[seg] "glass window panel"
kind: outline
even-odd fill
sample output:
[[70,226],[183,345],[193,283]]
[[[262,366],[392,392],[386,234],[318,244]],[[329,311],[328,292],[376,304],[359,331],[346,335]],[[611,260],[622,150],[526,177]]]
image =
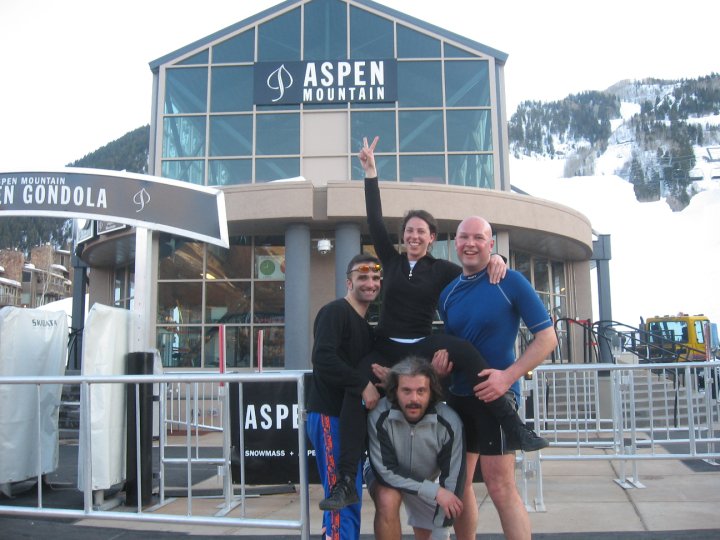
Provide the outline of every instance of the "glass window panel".
[[228,249],[213,245],[207,244],[207,269],[208,279],[250,279],[252,272],[252,238],[248,236],[231,236],[229,240],[230,245]]
[[163,121],[163,157],[171,158],[184,157],[200,157],[204,155],[205,143],[205,116],[193,116],[189,117],[165,117]]
[[545,293],[549,293],[550,289],[548,265],[548,260],[544,258],[535,258],[533,262],[534,269],[533,274],[534,281],[533,284],[536,291]]
[[[381,181],[397,181],[397,160],[396,156],[388,156],[376,155],[376,167],[378,172],[378,176]],[[353,159],[352,164],[352,180],[360,180],[364,179],[364,170],[357,159]]]
[[346,5],[338,0],[315,0],[305,5],[304,20],[304,60],[319,60],[346,59],[347,28]]
[[350,108],[353,109],[395,109],[395,102],[373,103],[367,103],[355,102],[350,104]]
[[209,172],[208,185],[218,186],[229,185],[248,184],[252,183],[252,161],[249,159],[228,159],[226,160],[211,160],[209,163]]
[[531,259],[529,255],[524,253],[519,252],[515,252],[514,255],[515,264],[514,269],[524,275],[528,281],[532,283],[531,272]]
[[[263,335],[262,344],[262,364],[264,368],[284,368],[284,327],[276,326],[265,326],[267,327],[255,328],[254,344],[258,342],[258,334],[261,330]],[[256,357],[254,366],[258,366],[258,353],[256,350]]]
[[395,116],[394,112],[353,112],[351,115],[351,149],[353,152],[358,151],[362,147],[363,141],[363,137],[367,137],[370,144],[375,136],[380,136],[376,152],[395,152]]
[[299,111],[301,107],[297,104],[288,104],[284,105],[257,105],[256,108],[257,111],[271,111],[271,112],[296,110]]
[[203,274],[203,244],[198,242],[190,241],[184,238],[167,234],[161,234],[159,240],[159,250],[158,279],[201,279]]
[[445,180],[444,156],[440,155],[432,156],[400,156],[400,181],[406,181],[444,184]]
[[204,185],[204,161],[192,160],[185,160],[181,161],[163,161],[161,173],[163,177],[178,180],[184,181],[199,185]]
[[200,323],[202,319],[202,282],[159,282],[158,287],[158,301],[157,322],[163,324],[171,323],[184,324]]
[[204,161],[192,161],[186,160],[184,161],[162,161],[161,175],[166,178],[183,181],[199,185],[204,185]]
[[209,152],[209,156],[248,156],[252,155],[252,125],[253,119],[251,115],[231,115],[226,116],[214,116],[210,117]]
[[538,292],[538,295],[548,313],[552,313],[552,308],[550,295],[547,293],[542,292]]
[[267,158],[263,159],[256,159],[255,164],[256,166],[255,179],[257,183],[265,182],[282,179],[292,178],[300,176],[300,162],[299,158]]
[[440,62],[426,61],[428,62],[419,61],[415,62],[398,62],[398,107],[442,107],[442,75]]
[[207,64],[209,56],[208,49],[206,49],[182,61],[176,63],[176,65],[190,65]]
[[486,110],[448,110],[446,113],[447,125],[447,137],[448,151],[492,151],[492,134],[490,116],[490,111]]
[[551,262],[552,272],[553,285],[552,289],[554,294],[566,294],[565,269],[565,264],[562,262],[554,261]]
[[477,57],[477,55],[449,44],[445,42],[444,49],[444,54],[446,58],[456,58]]
[[302,106],[304,110],[313,110],[311,109],[319,110],[317,109],[324,110],[333,109],[338,110],[343,109],[347,109],[348,103],[306,103]]
[[[251,355],[250,339],[251,327],[227,326],[225,332],[225,362],[227,368],[246,368],[250,367],[250,353]],[[218,327],[206,327],[204,362],[203,367],[208,368],[217,368],[219,365],[219,358]]]
[[298,8],[272,19],[258,27],[258,61],[270,61],[281,60],[285,61],[300,60],[300,9]]
[[249,324],[251,320],[251,282],[233,281],[207,281],[206,286],[205,322],[227,324],[234,323]]
[[200,355],[201,347],[201,326],[193,327],[159,326],[157,329],[157,347],[161,357],[163,367],[201,367],[201,359]]
[[385,19],[361,9],[350,6],[350,13],[350,57],[354,59],[381,59],[394,57],[394,48],[393,44],[394,38],[392,21]]
[[121,303],[125,296],[125,269],[123,268],[121,269],[116,269],[114,273],[113,301],[113,305],[123,307]]
[[449,183],[453,185],[490,189],[494,189],[493,159],[492,155],[484,154],[458,155],[454,154],[448,156],[449,179]]
[[[258,279],[284,279],[284,259],[285,255],[284,236],[259,236],[255,238],[255,264],[254,277]],[[269,259],[278,264],[273,272],[268,272],[267,266],[263,267],[263,264]]]
[[211,73],[212,78],[211,91],[211,112],[220,112],[253,111],[253,71],[251,66],[240,66],[238,67],[213,67]]
[[488,68],[488,61],[445,61],[445,74],[446,106],[451,107],[465,107],[490,106],[490,90]]
[[250,62],[254,62],[254,43],[255,33],[253,28],[229,39],[217,44],[213,48],[213,63],[227,63]]
[[256,155],[268,155],[299,154],[300,146],[300,118],[299,114],[264,114],[256,116]]
[[164,113],[169,114],[182,114],[206,112],[207,102],[207,68],[170,68],[166,70],[165,88],[165,100]]
[[442,111],[400,111],[399,116],[400,152],[423,152],[444,151],[444,139]]
[[398,54],[398,58],[440,58],[441,52],[440,41],[421,33],[401,25],[397,25],[398,45],[397,43]]
[[552,314],[555,319],[567,317],[567,300],[566,296],[562,295],[554,295],[553,298],[554,306]]
[[254,281],[254,323],[272,324],[284,323],[284,302],[285,298],[283,281]]

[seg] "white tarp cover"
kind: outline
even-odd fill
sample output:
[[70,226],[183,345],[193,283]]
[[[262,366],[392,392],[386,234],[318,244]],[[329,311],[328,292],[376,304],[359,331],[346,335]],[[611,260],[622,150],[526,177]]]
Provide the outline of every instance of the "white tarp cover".
[[[92,459],[91,490],[107,490],[125,480],[125,447],[126,389],[124,384],[92,384],[90,391],[91,429],[91,439],[90,444]],[[89,311],[83,333],[83,346],[82,375],[126,375],[126,361],[130,343],[131,313],[127,310],[103,305],[95,303]],[[78,457],[78,489],[85,490],[83,471],[86,444],[81,429],[80,449]],[[81,419],[85,417],[81,397]]]
[[[57,468],[59,439],[58,418],[61,399],[62,384],[39,385],[39,399],[36,385],[0,385],[0,484],[23,481],[38,475],[52,472]],[[24,376],[60,376],[64,374],[68,334],[66,313],[13,307],[5,307],[0,310],[0,377]]]

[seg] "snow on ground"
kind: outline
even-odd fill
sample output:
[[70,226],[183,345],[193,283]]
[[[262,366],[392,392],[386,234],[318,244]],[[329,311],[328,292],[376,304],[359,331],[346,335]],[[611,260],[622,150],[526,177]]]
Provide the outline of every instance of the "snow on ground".
[[[597,176],[562,178],[563,159],[510,158],[511,183],[534,196],[564,204],[586,215],[597,233],[611,235],[610,281],[613,320],[636,325],[641,317],[682,312],[708,315],[713,322],[720,322],[720,182],[707,180],[700,187],[706,190],[693,197],[690,205],[682,212],[672,212],[666,202],[638,203],[631,184],[613,174],[619,148],[614,146],[598,160]],[[597,297],[594,292],[594,320],[598,318]],[[699,167],[714,168],[712,163],[698,162]],[[704,178],[710,179],[709,170]]]

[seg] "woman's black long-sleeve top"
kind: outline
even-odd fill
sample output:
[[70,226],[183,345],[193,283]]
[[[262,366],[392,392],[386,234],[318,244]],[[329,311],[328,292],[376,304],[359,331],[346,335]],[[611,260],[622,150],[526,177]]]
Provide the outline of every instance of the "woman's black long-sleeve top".
[[377,178],[365,178],[366,212],[370,231],[377,255],[383,265],[383,297],[379,323],[375,333],[380,337],[407,338],[418,338],[430,335],[439,296],[446,285],[461,273],[461,268],[452,262],[441,259],[436,259],[429,254],[418,260],[411,273],[407,255],[396,250],[383,221],[380,193]]

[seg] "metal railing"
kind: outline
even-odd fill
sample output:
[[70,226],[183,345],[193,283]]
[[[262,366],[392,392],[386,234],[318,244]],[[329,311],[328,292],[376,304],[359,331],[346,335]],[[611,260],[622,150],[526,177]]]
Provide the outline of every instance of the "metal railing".
[[527,414],[539,433],[550,440],[552,448],[569,449],[564,453],[538,452],[517,457],[523,472],[522,493],[526,503],[530,508],[528,491],[535,485],[535,510],[544,510],[542,490],[542,461],[581,461],[612,460],[620,463],[620,472],[616,482],[624,488],[642,487],[639,477],[639,463],[648,460],[677,460],[700,459],[715,462],[720,456],[720,402],[717,397],[720,380],[720,363],[716,362],[654,364],[606,364],[542,365],[534,371],[532,380],[524,382],[524,392],[532,406],[532,414]]
[[[538,452],[517,457],[522,472],[521,493],[528,506],[540,511],[544,510],[542,487],[542,463],[550,461],[583,461],[612,460],[620,463],[617,483],[625,488],[641,487],[639,465],[646,460],[692,459],[717,460],[720,456],[720,405],[718,398],[720,362],[698,362],[677,364],[561,364],[540,366],[523,386],[528,399],[526,407],[537,431],[551,441],[551,448],[562,452]],[[139,501],[134,513],[109,510],[106,504],[99,503],[92,486],[92,444],[82,449],[86,458],[83,462],[82,509],[46,504],[42,473],[37,473],[34,505],[1,504],[0,513],[61,518],[88,518],[289,530],[298,530],[304,539],[309,535],[307,448],[304,421],[297,422],[299,512],[297,519],[273,520],[246,517],[255,498],[247,496],[244,465],[245,459],[243,422],[238,422],[240,470],[238,497],[230,475],[230,413],[236,406],[228,397],[230,385],[238,385],[238,418],[243,419],[243,386],[257,382],[291,382],[296,384],[298,405],[304,403],[304,372],[283,371],[274,373],[247,374],[170,373],[162,375],[34,377],[0,377],[0,385],[29,385],[34,389],[39,410],[42,385],[76,385],[81,388],[80,443],[91,440],[92,387],[111,384],[136,385],[136,411],[139,407],[137,385],[150,384],[159,385],[159,412],[160,424],[158,446],[160,469],[155,493],[160,502],[145,508]],[[206,496],[196,494],[193,489],[193,469],[201,465],[217,467],[222,483],[222,501],[213,515],[204,515],[195,501]],[[181,515],[168,511],[170,497],[166,497],[165,470],[171,466],[186,467],[186,505]],[[201,432],[213,432],[222,445],[222,456],[211,458],[200,454],[198,440]],[[44,426],[39,418],[22,427],[39,437]],[[174,445],[183,448],[181,457],[167,455],[166,450]],[[143,500],[139,482],[137,501]],[[300,421],[304,416],[302,406],[298,408]],[[127,427],[139,431],[139,423]],[[533,506],[528,502],[534,489]],[[137,478],[142,474],[138,460]],[[142,450],[137,442],[136,455]]]
[[[82,494],[82,508],[68,508],[55,500],[51,508],[46,502],[44,475],[41,466],[43,448],[38,444],[38,464],[34,490],[36,494],[34,504],[0,504],[0,514],[56,518],[115,520],[265,529],[297,530],[302,538],[309,538],[309,503],[305,423],[297,421],[299,490],[299,514],[296,519],[262,519],[245,517],[253,498],[247,496],[244,465],[244,438],[243,423],[239,422],[240,460],[239,497],[235,493],[230,472],[230,414],[229,385],[238,385],[238,418],[244,418],[242,393],[243,385],[261,382],[294,382],[297,390],[297,403],[304,404],[304,372],[283,371],[274,373],[222,374],[193,373],[153,375],[39,377],[0,377],[0,385],[23,385],[32,387],[37,396],[36,402],[40,411],[40,389],[45,385],[78,385],[80,389],[80,422],[78,439],[84,447],[78,451],[85,457],[82,461],[82,485],[78,487]],[[149,507],[142,507],[141,483],[137,482],[137,505],[134,513],[113,510],[93,488],[91,414],[93,407],[102,406],[92,402],[92,387],[109,384],[135,385],[135,411],[140,409],[140,385],[159,385],[161,395],[173,394],[173,388],[183,387],[184,414],[182,419],[174,415],[179,412],[171,396],[168,400],[159,400],[161,424],[158,452],[160,456],[159,486],[156,487],[159,503]],[[217,465],[219,474],[223,479],[223,502],[213,515],[203,515],[192,506],[194,500],[192,476],[193,467],[201,464]],[[212,407],[219,407],[220,425],[202,427],[222,431],[222,458],[200,458],[193,450],[201,416],[193,411],[191,406],[208,400]],[[165,495],[164,470],[169,464],[181,464],[187,467],[186,508],[182,514],[169,512]],[[181,422],[185,429],[185,458],[168,458],[164,452],[168,445],[165,425],[179,428]],[[140,418],[126,427],[138,435],[136,445],[137,478],[148,471],[141,471]],[[38,437],[46,426],[38,414],[35,423],[22,426]],[[227,516],[239,505],[240,518]],[[304,417],[304,409],[298,408],[300,418]]]

